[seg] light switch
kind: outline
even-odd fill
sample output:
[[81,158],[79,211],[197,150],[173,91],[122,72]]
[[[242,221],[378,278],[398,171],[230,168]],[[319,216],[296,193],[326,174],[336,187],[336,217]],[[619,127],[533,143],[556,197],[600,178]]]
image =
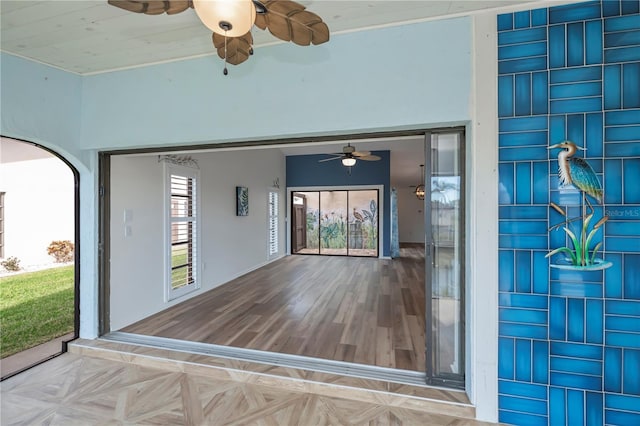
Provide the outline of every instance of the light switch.
[[132,221],[133,219],[133,210],[131,209],[125,209],[124,212],[124,223],[127,223]]
[[124,231],[125,237],[129,237],[132,236],[132,226],[130,225],[125,225]]

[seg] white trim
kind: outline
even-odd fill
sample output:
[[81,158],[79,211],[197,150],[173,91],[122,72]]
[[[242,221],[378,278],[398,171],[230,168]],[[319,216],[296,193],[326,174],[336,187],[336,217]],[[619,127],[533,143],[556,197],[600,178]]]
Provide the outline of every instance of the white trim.
[[472,77],[470,99],[470,108],[473,121],[468,125],[467,150],[467,230],[466,307],[467,347],[466,354],[467,372],[466,389],[471,401],[476,407],[476,419],[491,422],[498,422],[498,377],[497,372],[498,348],[498,197],[497,86],[497,45],[496,12],[475,16],[473,22]]
[[[282,243],[280,240],[280,220],[282,213],[280,207],[280,198],[281,196],[280,189],[275,187],[268,187],[267,192],[267,259],[272,260],[281,257],[281,249]],[[271,193],[277,193],[276,208],[276,216],[275,214],[277,230],[276,231],[276,241],[277,249],[275,254],[270,254],[271,246],[271,217],[270,204],[271,202],[270,197]]]
[[286,188],[286,211],[285,215],[286,231],[286,254],[291,256],[291,227],[289,218],[291,213],[291,192],[318,191],[329,191],[352,190],[378,190],[378,224],[379,228],[378,237],[378,258],[382,259],[387,257],[383,257],[384,237],[384,185],[353,185],[351,186],[319,186],[289,187]]
[[[163,162],[163,170],[165,183],[164,188],[164,209],[163,213],[164,219],[164,236],[163,240],[164,250],[164,281],[163,285],[164,293],[164,302],[167,303],[196,291],[200,289],[201,267],[200,252],[201,240],[201,227],[200,220],[201,210],[200,205],[201,183],[199,170],[184,166]],[[171,230],[172,220],[170,212],[171,210],[171,175],[174,174],[195,179],[195,237],[195,247],[194,251],[195,261],[193,267],[194,283],[186,285],[177,289],[172,289],[171,266],[172,262],[171,255]]]

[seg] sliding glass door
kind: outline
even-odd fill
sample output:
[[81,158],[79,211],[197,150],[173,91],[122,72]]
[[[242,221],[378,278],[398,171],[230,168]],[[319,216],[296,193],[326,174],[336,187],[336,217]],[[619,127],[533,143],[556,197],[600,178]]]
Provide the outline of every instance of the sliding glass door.
[[303,254],[310,254],[378,257],[378,190],[337,190],[335,191],[301,191],[292,193],[292,212],[291,247],[292,253]]
[[427,361],[427,377],[432,384],[463,384],[464,376],[464,171],[464,160],[463,151],[464,135],[462,131],[426,134],[427,155],[425,187],[430,190],[425,198],[426,244],[426,294],[432,295],[427,300]]

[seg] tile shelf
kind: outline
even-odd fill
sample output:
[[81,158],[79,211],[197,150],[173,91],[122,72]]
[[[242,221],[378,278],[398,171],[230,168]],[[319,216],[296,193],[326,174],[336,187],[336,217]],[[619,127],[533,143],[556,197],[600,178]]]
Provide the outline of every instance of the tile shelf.
[[574,265],[567,263],[551,263],[549,267],[563,270],[582,271],[595,271],[607,269],[613,265],[613,262],[597,258],[599,259],[595,259],[594,264],[585,266]]

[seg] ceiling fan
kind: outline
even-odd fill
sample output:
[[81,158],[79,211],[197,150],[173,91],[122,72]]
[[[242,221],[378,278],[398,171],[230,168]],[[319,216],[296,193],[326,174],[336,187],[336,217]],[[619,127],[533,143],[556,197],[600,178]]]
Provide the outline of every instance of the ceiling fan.
[[319,160],[319,162],[325,162],[340,159],[343,165],[349,167],[354,166],[358,160],[369,161],[377,161],[382,158],[376,155],[372,155],[370,151],[356,151],[354,147],[349,144],[343,147],[342,153],[329,154],[335,156],[328,158]]
[[108,0],[108,4],[131,12],[155,15],[166,14],[170,15],[179,13],[191,8],[195,9],[197,15],[208,28],[213,31],[212,40],[219,56],[225,60],[224,74],[227,75],[226,63],[237,65],[245,61],[253,54],[251,29],[254,25],[263,30],[268,29],[274,37],[303,46],[323,44],[329,40],[329,29],[319,16],[306,10],[305,6],[290,0],[164,0]]

